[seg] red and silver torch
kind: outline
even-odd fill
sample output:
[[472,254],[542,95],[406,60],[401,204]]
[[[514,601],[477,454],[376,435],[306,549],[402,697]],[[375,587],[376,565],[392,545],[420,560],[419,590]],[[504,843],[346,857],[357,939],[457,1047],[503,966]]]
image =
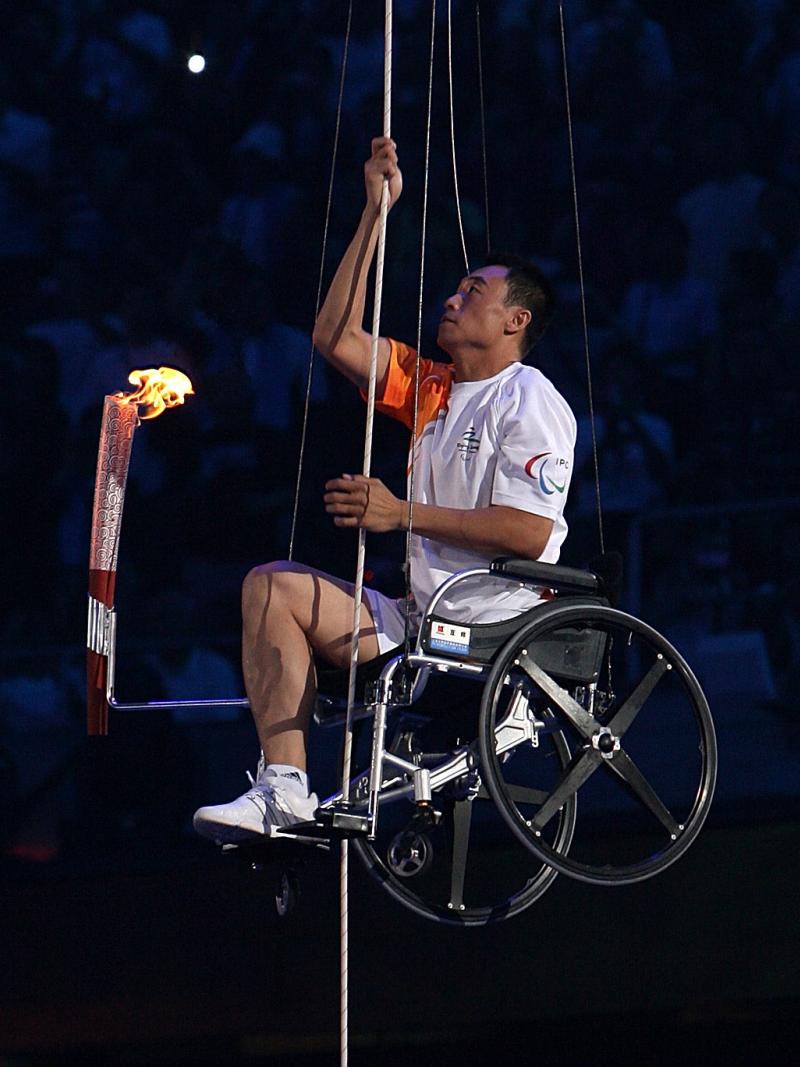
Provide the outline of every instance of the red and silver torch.
[[157,417],[167,408],[183,404],[186,396],[193,394],[192,383],[186,375],[170,367],[132,371],[128,381],[137,388],[133,393],[106,396],[103,409],[94,496],[89,563],[87,650],[87,731],[89,735],[105,735],[108,731],[108,711],[107,690],[109,643],[109,629],[112,623],[115,583],[121,524],[129,463],[134,433],[140,421]]

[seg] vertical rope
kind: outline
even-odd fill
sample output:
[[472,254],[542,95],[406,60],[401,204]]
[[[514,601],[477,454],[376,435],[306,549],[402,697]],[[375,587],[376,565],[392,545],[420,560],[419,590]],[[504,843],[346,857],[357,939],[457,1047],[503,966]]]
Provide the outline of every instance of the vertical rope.
[[585,358],[594,468],[595,487],[599,535],[600,554],[605,552],[604,532],[601,497],[598,453],[588,332],[588,327],[584,276],[574,149],[574,140],[569,85],[563,0],[559,0],[559,14],[563,75],[565,94],[573,206],[577,251],[577,256]]
[[[380,321],[383,286],[386,234],[389,200],[389,179],[384,179],[380,208],[370,362],[368,385],[364,452],[362,472],[365,477],[370,477],[377,371],[377,358],[380,336]],[[365,553],[366,531],[359,527],[358,536],[357,559],[354,599],[353,628],[351,641],[347,720],[345,737],[342,779],[343,799],[347,800],[347,788],[349,777],[352,746],[352,732],[351,715],[355,694],[356,669],[358,661],[359,636]],[[391,137],[391,22],[392,0],[385,0],[386,9],[385,32],[384,95],[384,115],[383,136]]]
[[447,17],[448,33],[448,71],[449,93],[450,127],[451,148],[454,188],[457,212],[457,217],[460,237],[466,273],[469,274],[469,264],[466,246],[462,218],[458,182],[454,124],[454,101],[452,63],[452,0],[448,0],[448,13]]
[[347,1067],[349,1051],[349,912],[348,908],[349,900],[348,893],[349,851],[347,838],[343,838],[341,844],[340,870],[340,1067]]
[[408,524],[405,547],[405,591],[404,650],[407,655],[410,650],[411,592],[411,553],[413,526],[413,505],[414,497],[420,375],[420,358],[422,336],[424,281],[430,161],[430,141],[432,118],[432,100],[435,42],[436,0],[432,0],[431,27],[424,165],[422,218],[421,225],[420,260],[417,319],[415,377],[414,382],[414,400],[410,455],[410,463],[408,487]]
[[[389,201],[389,180],[384,178],[380,207],[370,363],[367,399],[367,412],[362,474],[366,477],[370,475],[380,327],[386,235]],[[352,722],[357,670],[365,556],[366,530],[359,528],[349,675],[347,709],[342,767],[342,798],[345,803],[349,802],[353,728]],[[341,847],[340,880],[340,1067],[348,1067],[348,974],[349,952],[348,888],[349,848],[347,840],[343,838]],[[385,0],[384,35],[384,88],[383,137],[391,137],[392,14],[392,0]]]
[[484,205],[486,240],[486,251],[488,256],[491,250],[488,173],[484,91],[480,3],[476,0],[475,8],[476,18],[476,30],[479,94],[482,160],[484,195]]
[[[337,158],[340,134],[342,107],[351,32],[353,0],[349,0],[337,105],[336,121],[327,197],[314,317],[315,322],[318,315],[321,303],[324,268],[326,257]],[[294,559],[294,543],[298,514],[308,423],[313,376],[315,347],[312,340],[306,386],[303,418],[291,525],[289,538],[288,559]]]

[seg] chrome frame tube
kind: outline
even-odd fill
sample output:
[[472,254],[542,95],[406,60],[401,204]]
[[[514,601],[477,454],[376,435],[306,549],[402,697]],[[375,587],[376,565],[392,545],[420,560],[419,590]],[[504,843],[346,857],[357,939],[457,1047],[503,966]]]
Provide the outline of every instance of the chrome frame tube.
[[[386,720],[388,708],[388,696],[395,671],[403,661],[403,655],[397,655],[383,668],[377,684],[379,699],[375,704],[370,771],[369,800],[367,814],[369,825],[368,835],[370,840],[374,840],[377,827],[378,799],[382,782],[385,745]],[[347,782],[348,796],[344,799],[348,801],[352,792],[352,782]]]
[[[537,719],[532,719],[527,715],[528,701],[524,693],[518,693],[514,699],[505,718],[496,727],[497,753],[504,754],[529,741],[534,746],[538,745],[538,731],[546,729],[546,723]],[[455,779],[469,772],[475,766],[476,757],[471,747],[466,746],[434,768],[422,768],[428,771],[431,791],[435,792]],[[391,782],[383,782],[379,799],[381,804],[392,802],[408,796],[414,792],[414,783],[408,780],[402,782],[403,775],[394,780],[403,783],[396,785]],[[420,768],[386,752],[384,763],[391,763],[401,767],[408,774],[415,774]],[[324,809],[333,806],[341,800],[342,792],[337,792],[324,800],[320,806]],[[352,785],[364,779],[367,774],[366,770],[350,783]]]
[[[368,796],[366,802],[369,825],[368,840],[375,841],[380,804],[394,801],[413,794],[415,801],[430,801],[433,792],[473,769],[477,758],[470,747],[464,747],[435,768],[422,768],[386,750],[385,743],[387,713],[392,703],[388,697],[393,676],[402,662],[417,669],[426,676],[433,670],[466,673],[479,679],[489,674],[489,665],[469,663],[421,653],[412,653],[405,657],[400,655],[391,660],[383,670],[377,684],[380,698],[375,704]],[[497,753],[503,754],[526,742],[538,746],[538,730],[546,728],[546,724],[530,716],[528,695],[523,691],[517,690],[502,721],[496,725]],[[340,790],[321,803],[322,810],[333,806],[344,798]],[[382,781],[384,769],[387,764],[402,773],[388,782]],[[364,780],[368,772],[363,772],[349,783],[349,800],[358,784]],[[410,703],[392,706],[411,707]]]
[[230,707],[249,708],[249,700],[245,698],[227,698],[172,701],[130,702],[119,702],[114,695],[116,661],[117,615],[115,608],[107,611],[107,650],[106,699],[109,707],[115,710],[130,711],[165,710],[177,710],[189,708],[207,708]]
[[418,767],[413,773],[413,783],[415,803],[419,805],[423,804],[428,805],[432,799],[431,774],[428,768]]
[[[491,574],[490,568],[482,567],[458,572],[453,575],[439,586],[434,593],[425,610],[424,615],[426,619],[432,616],[436,607],[446,592],[461,581],[478,576],[487,576]],[[417,651],[422,653],[421,642],[423,628],[421,626],[417,638]]]
[[418,766],[397,756],[390,752],[384,752],[383,760],[392,766],[410,773],[414,773],[418,770]]
[[[516,576],[496,573],[487,567],[480,567],[458,572],[447,579],[436,589],[423,614],[425,620],[430,619],[444,595],[454,587],[462,582],[475,577],[490,577],[532,590],[542,588],[542,584],[537,582],[525,581]],[[421,640],[424,627],[421,626],[417,638],[417,651],[421,652]]]

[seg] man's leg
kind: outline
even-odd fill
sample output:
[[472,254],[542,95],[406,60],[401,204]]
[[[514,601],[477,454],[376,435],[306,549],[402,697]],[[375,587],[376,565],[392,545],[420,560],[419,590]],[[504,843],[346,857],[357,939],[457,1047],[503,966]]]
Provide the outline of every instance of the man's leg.
[[[306,770],[306,735],[316,696],[313,654],[345,669],[349,662],[353,612],[353,585],[313,569],[286,561],[258,566],[245,577],[242,594],[242,662],[246,689],[266,764],[287,764]],[[362,600],[359,652],[360,663],[378,656],[379,644],[366,596]]]
[[[348,666],[355,590],[350,584],[298,564],[283,562],[256,567],[245,579],[242,598],[243,628],[243,667],[246,687],[264,757],[250,790],[230,803],[199,808],[193,820],[196,831],[221,843],[233,843],[267,835],[271,828],[313,818],[318,801],[308,790],[306,774],[306,736],[316,694],[313,654],[319,655],[338,666]],[[379,642],[366,596],[362,605],[359,661],[375,658],[379,651]]]

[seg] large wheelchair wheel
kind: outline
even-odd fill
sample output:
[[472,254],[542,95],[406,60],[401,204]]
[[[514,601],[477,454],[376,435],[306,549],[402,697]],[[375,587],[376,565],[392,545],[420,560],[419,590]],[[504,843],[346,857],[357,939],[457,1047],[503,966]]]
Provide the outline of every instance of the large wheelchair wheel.
[[[375,842],[357,838],[352,842],[369,872],[394,899],[420,916],[439,923],[460,926],[481,926],[512,918],[538,900],[558,875],[552,866],[518,847],[484,785],[478,759],[476,712],[472,710],[472,745],[460,747],[468,753],[468,770],[433,792],[432,809],[437,815],[420,813],[407,795],[392,794],[391,784],[382,792]],[[450,748],[452,735],[443,743],[441,722],[400,728],[392,747],[427,764],[437,765],[459,747]],[[569,761],[569,751],[562,736],[554,734],[546,740],[551,759],[538,769],[544,779],[517,784],[517,797],[534,795],[542,802]],[[575,824],[575,805],[569,802],[548,825],[548,839],[554,854],[567,850]]]
[[[694,841],[708,814],[716,779],[717,755],[713,724],[705,696],[686,662],[662,635],[632,616],[601,604],[573,602],[547,606],[502,648],[486,683],[481,704],[480,749],[485,783],[508,827],[534,855],[560,872],[592,884],[630,884],[652,877],[676,861]],[[513,750],[498,757],[496,741],[512,703],[522,701],[533,710],[542,736],[551,731],[567,734],[573,754],[544,801],[520,803],[513,790],[514,765],[519,758],[530,758],[530,752]],[[549,825],[581,791],[576,831],[567,854],[551,846]]]

